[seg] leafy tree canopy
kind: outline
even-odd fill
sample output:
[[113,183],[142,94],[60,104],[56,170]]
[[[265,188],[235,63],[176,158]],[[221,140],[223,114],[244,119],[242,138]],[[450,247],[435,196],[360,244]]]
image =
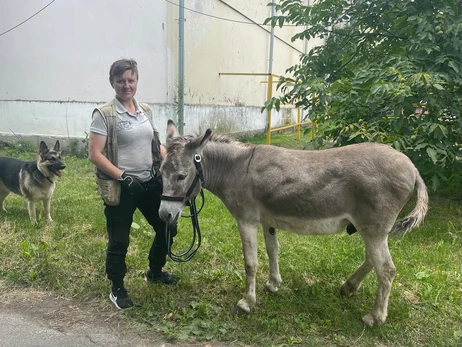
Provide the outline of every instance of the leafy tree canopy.
[[462,124],[462,52],[461,43],[462,21],[460,0],[318,0],[307,6],[305,0],[285,0],[275,5],[277,15],[266,20],[274,26],[295,25],[305,28],[293,37],[291,41],[324,38],[325,44],[314,48],[301,56],[298,64],[286,70],[288,76],[279,78],[278,87],[284,95],[266,102],[264,109],[279,108],[282,103],[293,103],[307,110],[308,117],[317,125],[316,145],[320,147],[329,142],[337,146],[366,141],[387,143],[407,154],[436,189],[440,182],[461,170]]

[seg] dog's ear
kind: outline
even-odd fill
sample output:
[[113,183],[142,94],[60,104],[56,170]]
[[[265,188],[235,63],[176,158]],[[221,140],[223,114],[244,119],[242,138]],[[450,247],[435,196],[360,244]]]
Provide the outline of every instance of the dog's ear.
[[41,141],[40,144],[39,154],[42,156],[44,156],[47,152],[48,154],[49,149],[47,145],[44,141]]
[[55,144],[53,149],[54,151],[59,152],[60,150],[60,144],[58,139]]

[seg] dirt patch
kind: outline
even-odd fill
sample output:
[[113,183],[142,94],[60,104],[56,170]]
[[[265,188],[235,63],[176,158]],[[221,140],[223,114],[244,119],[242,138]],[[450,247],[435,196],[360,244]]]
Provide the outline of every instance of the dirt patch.
[[81,302],[51,294],[47,292],[30,289],[12,289],[0,280],[0,315],[7,315],[12,314],[20,316],[41,326],[69,335],[106,335],[112,339],[111,345],[116,346],[138,347],[167,346],[210,346],[217,347],[226,345],[220,344],[195,344],[169,343],[161,336],[146,327],[141,326],[128,317],[113,309],[112,305],[104,305],[100,302],[92,301]]

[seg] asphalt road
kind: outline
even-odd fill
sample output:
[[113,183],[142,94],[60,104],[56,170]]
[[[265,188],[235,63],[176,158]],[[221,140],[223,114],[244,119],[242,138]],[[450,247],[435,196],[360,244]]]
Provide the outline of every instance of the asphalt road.
[[218,343],[203,343],[199,344],[175,343],[169,343],[149,325],[143,326],[128,317],[115,308],[108,299],[107,304],[98,300],[81,302],[32,289],[12,289],[3,285],[0,280],[0,347],[159,347],[230,347],[234,344]]
[[[59,331],[45,326],[41,323],[22,315],[8,312],[0,312],[0,346],[3,347],[82,347],[125,346],[149,346],[141,341],[136,342],[119,337],[100,327],[83,327],[71,329],[74,331]],[[155,344],[150,345],[155,347]],[[162,347],[162,344],[157,345]]]
[[122,335],[113,331],[108,327],[98,325],[74,324],[64,329],[47,327],[46,322],[38,320],[34,318],[8,311],[0,310],[0,347],[107,347],[120,347],[124,346],[131,347],[172,346],[174,345],[146,340],[134,335]]

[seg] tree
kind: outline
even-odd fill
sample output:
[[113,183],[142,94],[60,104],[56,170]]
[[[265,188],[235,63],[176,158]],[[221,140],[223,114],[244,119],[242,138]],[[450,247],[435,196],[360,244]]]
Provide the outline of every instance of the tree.
[[319,0],[308,6],[304,0],[284,0],[275,6],[277,15],[264,21],[274,26],[295,25],[305,27],[303,31],[293,36],[292,41],[319,37],[325,39],[325,44],[311,49],[308,53],[301,55],[299,63],[286,70],[287,76],[280,78],[277,87],[284,93],[281,97],[266,101],[264,109],[279,108],[280,104],[293,103],[307,110],[308,117],[317,125],[317,137],[314,143],[320,147],[329,142],[337,146],[366,141],[372,141],[386,143],[407,154],[436,190],[440,182],[461,171],[462,125],[462,52],[461,43],[462,21],[460,0]]

